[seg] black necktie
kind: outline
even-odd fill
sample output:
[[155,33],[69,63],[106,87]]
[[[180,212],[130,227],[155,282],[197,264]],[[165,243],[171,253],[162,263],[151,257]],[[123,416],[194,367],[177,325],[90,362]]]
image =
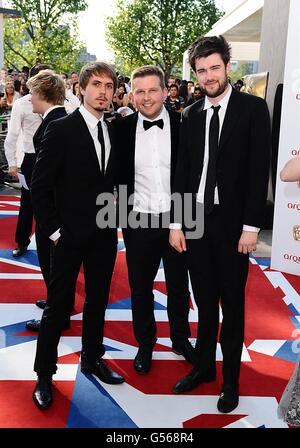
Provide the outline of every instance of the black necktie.
[[163,119],[158,119],[160,120],[152,121],[143,120],[143,126],[145,130],[147,130],[151,128],[151,127],[156,125],[160,128],[163,129],[164,125]]
[[101,145],[101,169],[104,176],[105,173],[105,146],[103,133],[101,121],[99,121],[97,127],[98,125],[98,139]]
[[216,165],[218,149],[219,133],[219,117],[218,113],[221,106],[212,107],[213,111],[213,115],[211,118],[209,128],[209,158],[204,197],[204,210],[207,215],[212,212],[214,204],[214,198],[216,183]]

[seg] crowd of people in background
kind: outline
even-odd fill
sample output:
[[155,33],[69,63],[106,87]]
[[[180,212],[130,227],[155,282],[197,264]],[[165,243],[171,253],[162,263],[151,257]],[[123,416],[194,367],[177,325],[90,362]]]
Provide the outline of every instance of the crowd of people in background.
[[[4,67],[0,70],[0,114],[8,116],[16,99],[28,94],[29,90],[27,86],[27,82],[29,78],[29,67],[23,66],[21,71],[12,68],[8,69]],[[200,99],[203,95],[200,88],[199,84],[189,79],[189,81],[171,76],[166,81],[168,93],[165,103],[166,108],[175,112],[182,113],[184,109]],[[134,112],[135,108],[132,98],[130,83],[130,77],[118,73],[118,87],[110,106],[105,115],[113,117],[124,116]],[[66,109],[68,114],[79,107],[81,100],[79,91],[78,72],[72,71],[70,75],[64,72],[59,74],[66,85],[66,98],[67,102]],[[240,90],[243,85],[243,80],[238,80],[233,86],[236,90]]]
[[[12,257],[22,257],[31,242],[33,220],[35,216],[37,252],[48,298],[35,302],[44,312],[42,319],[27,322],[26,329],[39,332],[34,369],[38,376],[32,398],[39,409],[47,409],[52,403],[52,375],[56,374],[57,348],[62,331],[69,328],[77,276],[83,262],[86,296],[83,312],[81,372],[93,374],[106,384],[122,384],[126,379],[110,368],[102,358],[105,352],[103,341],[104,317],[117,250],[117,227],[101,227],[95,219],[95,198],[124,186],[134,194],[133,212],[151,225],[139,228],[122,226],[131,295],[134,334],[139,347],[133,363],[136,373],[144,375],[150,371],[153,351],[156,341],[153,286],[162,258],[164,264],[168,301],[167,307],[173,353],[184,357],[194,368],[177,382],[172,389],[175,394],[185,393],[202,384],[216,381],[216,349],[219,327],[219,307],[221,299],[223,317],[220,334],[223,363],[222,372],[223,382],[216,408],[222,413],[231,413],[239,405],[239,378],[244,336],[244,305],[250,253],[256,250],[258,233],[262,226],[268,187],[269,154],[271,138],[269,113],[266,102],[259,98],[238,93],[244,87],[241,79],[234,84],[229,80],[231,48],[222,36],[207,38],[198,38],[189,49],[189,60],[197,81],[168,77],[157,66],[145,66],[135,69],[131,78],[115,72],[111,66],[103,62],[88,64],[79,72],[54,74],[46,64],[38,64],[30,69],[23,67],[21,72],[3,68],[0,72],[0,120],[2,135],[6,134],[4,115],[11,110],[11,119],[4,145],[8,171],[15,179],[19,175],[16,155],[17,139],[22,131],[24,157],[21,169],[27,185],[22,185],[19,214],[15,237],[17,247],[12,251]],[[201,238],[189,238],[183,231],[185,224],[181,215],[177,216],[171,208],[171,191],[184,199],[187,192],[193,200],[189,215],[201,208],[204,222]],[[199,315],[196,346],[190,344],[188,270]],[[282,180],[299,180],[299,159],[296,167],[288,165],[288,173],[282,173]],[[81,181],[81,188],[74,193],[74,171]],[[291,406],[291,414],[300,409],[298,395]],[[227,126],[241,116],[240,127]],[[165,215],[172,219],[167,227],[162,224]],[[119,117],[134,114],[129,118],[113,121]],[[159,218],[156,225],[151,226],[154,217]],[[216,160],[222,146],[222,159]],[[256,167],[256,177],[252,176],[252,167]],[[196,104],[202,98],[201,108]]]

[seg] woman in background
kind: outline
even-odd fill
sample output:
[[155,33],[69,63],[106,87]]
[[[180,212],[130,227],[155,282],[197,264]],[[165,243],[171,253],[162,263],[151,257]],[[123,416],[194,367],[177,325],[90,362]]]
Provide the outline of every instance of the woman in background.
[[8,81],[10,82],[6,82],[5,87],[4,95],[0,102],[0,106],[1,110],[7,110],[5,111],[11,110],[13,104],[15,100],[21,97],[19,93],[15,91],[15,89],[13,81]]
[[[278,416],[290,425],[300,427],[300,353],[292,376],[289,381],[283,394],[278,407]],[[287,163],[280,173],[280,179],[285,182],[297,182],[300,189],[300,157],[296,157],[287,162]],[[298,346],[297,349],[299,351]]]
[[299,182],[300,180],[300,155],[299,157],[295,157],[287,162],[287,163],[281,172],[280,175],[281,180],[285,182],[295,181]]

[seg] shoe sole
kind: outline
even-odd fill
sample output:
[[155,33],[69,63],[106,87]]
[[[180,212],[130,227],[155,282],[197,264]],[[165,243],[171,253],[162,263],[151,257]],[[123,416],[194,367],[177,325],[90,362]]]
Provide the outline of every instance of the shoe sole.
[[150,369],[146,371],[141,371],[134,369],[137,374],[141,375],[145,375],[149,373],[150,371]]

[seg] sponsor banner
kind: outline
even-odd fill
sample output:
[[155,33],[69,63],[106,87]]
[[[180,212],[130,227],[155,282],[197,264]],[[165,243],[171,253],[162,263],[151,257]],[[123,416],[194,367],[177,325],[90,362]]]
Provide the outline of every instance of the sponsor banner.
[[299,183],[295,182],[291,182],[285,183],[281,181],[279,176],[280,172],[288,160],[294,157],[300,156],[300,136],[299,132],[300,114],[300,30],[298,20],[300,16],[300,4],[299,0],[290,0],[290,6],[285,71],[282,110],[281,129],[279,149],[275,206],[272,249],[271,268],[293,274],[300,275],[300,192]]

